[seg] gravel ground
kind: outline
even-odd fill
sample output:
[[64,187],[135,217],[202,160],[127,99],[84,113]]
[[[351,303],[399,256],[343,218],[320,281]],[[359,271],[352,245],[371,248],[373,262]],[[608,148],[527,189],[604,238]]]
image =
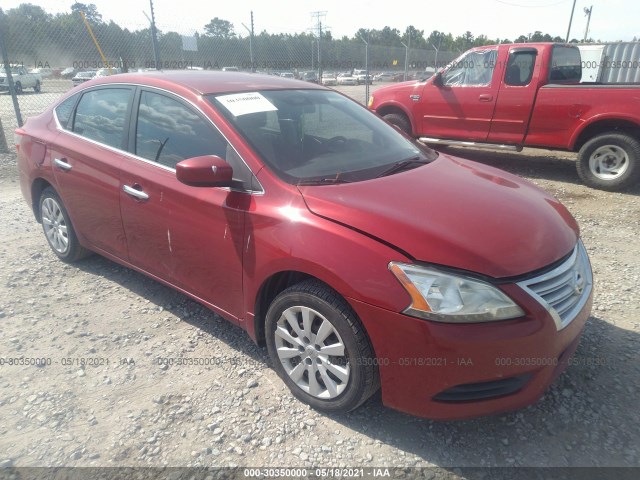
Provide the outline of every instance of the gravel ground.
[[[576,364],[568,369],[537,404],[517,412],[465,421],[438,422],[415,418],[384,408],[378,396],[350,415],[324,416],[295,400],[270,368],[266,351],[255,346],[244,332],[179,293],[96,255],[70,267],[55,258],[21,196],[17,178],[14,155],[0,155],[0,224],[5,228],[0,249],[0,357],[50,358],[50,366],[0,366],[0,466],[352,466],[391,467],[436,466],[454,475],[467,476],[454,467],[499,466],[640,466],[640,367],[638,343],[640,334],[640,188],[628,193],[606,193],[579,185],[572,156],[532,150],[517,154],[451,149],[455,154],[499,166],[536,182],[561,199],[578,219],[593,265],[596,291],[594,309],[576,355]],[[198,366],[159,365],[157,358],[215,358],[215,365]],[[93,359],[94,363],[83,365],[77,359]]]

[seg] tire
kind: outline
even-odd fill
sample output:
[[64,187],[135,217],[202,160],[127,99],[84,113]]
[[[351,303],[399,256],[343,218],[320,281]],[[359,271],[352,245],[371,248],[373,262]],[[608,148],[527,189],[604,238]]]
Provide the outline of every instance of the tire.
[[36,83],[34,87],[34,92],[36,93],[40,93],[41,89],[41,85],[40,81],[36,81]]
[[408,119],[404,114],[393,113],[382,116],[385,120],[393,125],[403,132],[411,136],[412,136],[412,132],[411,125]]
[[[276,371],[296,398],[318,410],[329,413],[345,413],[358,407],[379,389],[379,378],[373,349],[363,327],[355,313],[342,297],[323,283],[315,280],[308,280],[292,286],[280,293],[271,304],[266,314],[266,336],[268,352]],[[324,336],[322,342],[317,340],[317,334]]]
[[583,145],[579,152],[576,167],[579,176],[586,185],[595,188],[610,191],[617,191],[625,189],[640,181],[640,141],[627,133],[609,132],[594,137]]
[[53,188],[47,187],[43,191],[40,197],[39,206],[40,216],[44,234],[51,249],[62,261],[69,263],[77,261],[91,254],[91,252],[80,245],[71,221],[62,201],[59,196]]
[[23,93],[23,89],[21,83],[22,82],[16,82],[14,85],[16,94],[19,95]]

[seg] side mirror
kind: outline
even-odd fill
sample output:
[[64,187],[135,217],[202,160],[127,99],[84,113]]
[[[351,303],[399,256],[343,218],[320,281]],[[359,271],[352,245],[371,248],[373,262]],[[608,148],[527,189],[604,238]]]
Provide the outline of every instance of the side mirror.
[[438,87],[442,87],[444,84],[442,74],[442,70],[441,70],[437,72],[436,72],[433,77],[433,84]]
[[214,155],[195,157],[183,160],[176,165],[176,176],[179,181],[189,186],[202,187],[227,187],[232,185],[232,168],[226,161],[219,157]]

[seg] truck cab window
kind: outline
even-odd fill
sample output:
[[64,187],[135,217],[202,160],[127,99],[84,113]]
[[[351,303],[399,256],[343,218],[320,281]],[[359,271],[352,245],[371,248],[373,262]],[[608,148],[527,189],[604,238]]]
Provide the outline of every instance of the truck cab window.
[[454,61],[448,69],[443,73],[443,84],[446,86],[482,86],[491,84],[493,72],[496,64],[497,50],[491,49],[489,50],[479,50],[470,52]]
[[509,58],[505,74],[505,84],[512,86],[528,86],[533,76],[537,51],[533,50],[520,52],[511,52]]

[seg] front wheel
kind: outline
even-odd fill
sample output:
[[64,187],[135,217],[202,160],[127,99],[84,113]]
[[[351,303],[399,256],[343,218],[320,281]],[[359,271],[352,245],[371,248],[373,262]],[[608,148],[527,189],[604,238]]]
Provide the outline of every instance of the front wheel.
[[37,93],[39,93],[41,90],[41,85],[40,81],[36,81],[34,88],[34,92]]
[[42,226],[45,236],[50,247],[57,256],[62,260],[69,263],[76,261],[90,254],[90,252],[80,245],[71,221],[62,201],[56,191],[53,188],[49,187],[44,189],[40,197],[39,208]]
[[266,318],[267,349],[277,372],[296,398],[319,410],[331,413],[342,413],[355,409],[370,397],[379,387],[378,373],[372,347],[362,325],[354,312],[344,299],[323,283],[311,280],[302,282],[286,289],[275,298],[268,310]]
[[579,152],[577,164],[577,173],[586,185],[603,190],[616,191],[628,188],[640,180],[640,142],[635,138],[625,133],[611,132],[596,136],[584,144]]
[[392,113],[383,116],[384,119],[406,134],[411,136],[412,134],[411,125],[407,117],[403,114],[396,113]]
[[23,93],[23,90],[21,82],[16,82],[14,85],[15,92],[18,96],[19,95]]

